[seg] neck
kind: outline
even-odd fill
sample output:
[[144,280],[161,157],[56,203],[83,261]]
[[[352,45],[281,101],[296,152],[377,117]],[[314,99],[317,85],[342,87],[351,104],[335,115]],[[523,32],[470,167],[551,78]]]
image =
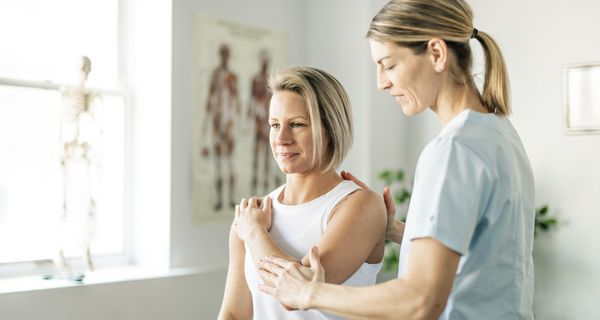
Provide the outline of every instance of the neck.
[[333,169],[324,173],[316,172],[305,174],[288,174],[286,177],[286,185],[284,191],[279,199],[281,203],[289,205],[295,205],[305,203],[315,199],[329,191],[342,181],[342,179]]
[[483,113],[489,113],[481,103],[477,89],[474,84],[457,84],[452,81],[448,81],[451,83],[442,89],[438,97],[436,105],[431,108],[437,115],[443,127],[461,112],[468,109]]

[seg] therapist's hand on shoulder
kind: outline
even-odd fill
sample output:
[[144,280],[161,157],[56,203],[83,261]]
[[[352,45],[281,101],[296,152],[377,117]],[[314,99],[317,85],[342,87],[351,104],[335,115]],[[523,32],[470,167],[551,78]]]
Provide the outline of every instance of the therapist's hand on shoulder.
[[267,232],[270,230],[272,222],[272,200],[268,196],[261,199],[255,197],[248,199],[243,199],[235,209],[235,217],[232,226],[233,231],[235,231],[241,240],[246,241],[259,232]]
[[303,310],[308,308],[316,285],[325,281],[325,271],[320,261],[317,247],[313,246],[309,254],[309,259],[310,265],[305,266],[297,262],[271,256],[261,260],[258,264],[260,276],[269,280],[263,284],[259,285],[259,289],[265,293],[272,295],[289,309],[298,309]]

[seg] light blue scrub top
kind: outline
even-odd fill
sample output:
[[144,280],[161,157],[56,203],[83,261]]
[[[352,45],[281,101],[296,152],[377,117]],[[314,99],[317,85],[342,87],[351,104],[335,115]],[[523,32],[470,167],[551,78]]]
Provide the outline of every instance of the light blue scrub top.
[[413,192],[411,197],[401,249],[398,278],[406,274],[412,241],[419,238],[430,237],[438,240],[461,255],[453,287],[441,319],[532,319],[533,277],[532,247],[535,215],[533,174],[528,159],[518,135],[508,119],[491,114],[484,114],[467,109],[450,121],[436,138],[428,144],[421,154],[417,165]]

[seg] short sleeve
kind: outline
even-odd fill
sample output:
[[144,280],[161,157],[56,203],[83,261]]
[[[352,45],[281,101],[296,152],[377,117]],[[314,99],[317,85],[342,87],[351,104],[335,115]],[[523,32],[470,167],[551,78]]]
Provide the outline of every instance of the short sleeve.
[[410,233],[410,240],[427,237],[435,238],[440,241],[446,246],[462,255],[467,253],[475,229],[484,209],[486,199],[492,186],[488,167],[470,146],[455,137],[442,137],[431,142],[424,150],[418,162],[413,191],[409,207],[407,226],[412,229]]

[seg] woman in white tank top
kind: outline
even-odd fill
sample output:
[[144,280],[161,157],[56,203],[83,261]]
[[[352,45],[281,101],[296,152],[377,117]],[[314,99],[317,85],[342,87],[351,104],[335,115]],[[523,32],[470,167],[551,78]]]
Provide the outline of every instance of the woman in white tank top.
[[386,216],[385,207],[379,196],[369,190],[364,190],[351,181],[344,181],[335,171],[343,160],[352,142],[352,124],[350,104],[346,92],[338,81],[326,72],[314,68],[294,67],[280,73],[268,82],[272,92],[269,112],[270,142],[272,151],[280,169],[286,174],[286,183],[262,199],[253,198],[243,199],[236,209],[236,217],[232,226],[229,243],[230,258],[225,293],[218,319],[341,319],[318,310],[289,311],[272,297],[259,291],[258,287],[264,281],[256,265],[262,259],[268,256],[277,256],[308,265],[310,260],[303,255],[313,247],[317,248],[323,265],[326,282],[355,286],[374,285],[383,257]]

